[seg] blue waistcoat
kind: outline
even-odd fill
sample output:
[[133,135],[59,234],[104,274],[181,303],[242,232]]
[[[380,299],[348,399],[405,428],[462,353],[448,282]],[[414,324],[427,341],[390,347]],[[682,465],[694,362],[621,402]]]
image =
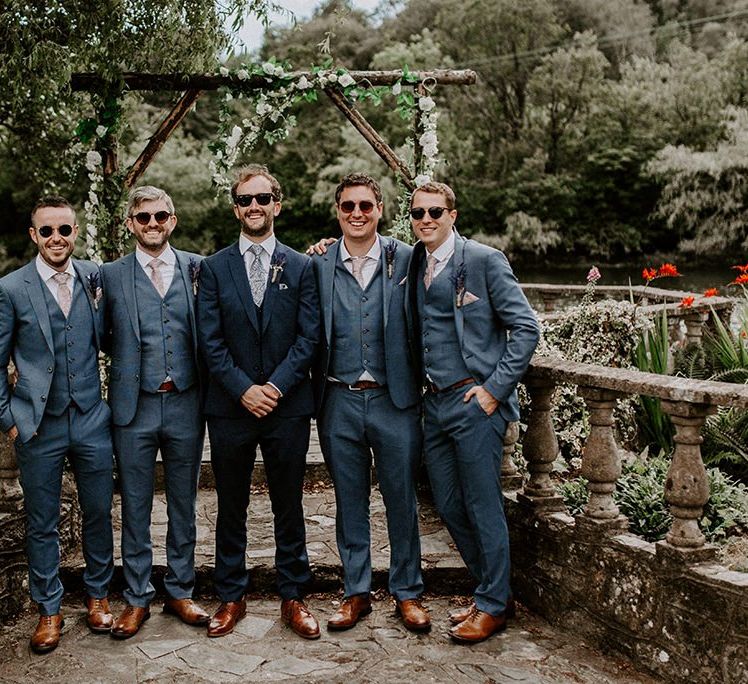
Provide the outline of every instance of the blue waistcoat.
[[[419,284],[417,292],[418,312],[421,323],[421,343],[423,366],[425,377],[442,389],[471,376],[470,372],[464,363],[455,326],[454,309],[455,287],[452,281],[453,267],[453,257],[433,281],[428,290]],[[423,267],[419,276],[423,279]]]
[[101,400],[101,395],[98,356],[95,340],[92,314],[83,286],[79,281],[74,284],[71,307],[67,320],[45,283],[42,288],[48,308],[54,344],[54,372],[47,402],[45,412],[55,416],[61,415],[71,403],[77,406],[81,411],[86,412]]
[[141,389],[146,392],[155,392],[167,376],[170,376],[179,391],[184,391],[197,381],[197,371],[194,358],[192,337],[187,296],[182,280],[177,269],[165,297],[161,298],[142,268],[138,266],[135,270],[135,289],[138,305],[138,318],[142,348],[141,359]]

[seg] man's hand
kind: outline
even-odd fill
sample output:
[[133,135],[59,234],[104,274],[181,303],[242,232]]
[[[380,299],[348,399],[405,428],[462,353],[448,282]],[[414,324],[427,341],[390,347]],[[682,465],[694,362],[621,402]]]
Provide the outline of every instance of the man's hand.
[[18,436],[18,430],[15,424],[5,433],[7,436],[11,441],[15,441]]
[[269,414],[277,405],[277,401],[280,395],[274,387],[268,384],[262,385],[255,384],[249,387],[244,393],[241,398],[241,402],[245,409],[246,409],[256,417],[261,418]]
[[496,399],[486,390],[481,386],[477,385],[470,388],[464,395],[464,402],[469,402],[472,397],[475,396],[480,406],[485,413],[490,416],[497,408],[500,402]]
[[338,240],[334,238],[323,238],[316,243],[308,247],[305,253],[310,256],[314,254],[322,255],[327,252],[327,246],[335,243]]

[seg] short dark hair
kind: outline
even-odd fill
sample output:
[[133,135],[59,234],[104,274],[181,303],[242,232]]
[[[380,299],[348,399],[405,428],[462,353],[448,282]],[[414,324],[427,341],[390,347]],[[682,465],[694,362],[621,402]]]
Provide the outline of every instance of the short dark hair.
[[256,176],[261,176],[267,179],[270,183],[271,187],[271,191],[275,200],[279,202],[282,200],[282,190],[279,181],[271,174],[266,166],[261,164],[250,164],[240,168],[235,171],[235,180],[232,186],[231,191],[232,200],[235,201],[237,196],[236,191],[238,186]]
[[367,174],[363,173],[353,173],[342,177],[335,191],[335,203],[339,203],[343,190],[349,187],[365,186],[373,191],[377,204],[381,204],[383,200],[381,188],[378,182],[373,178]]
[[31,210],[30,217],[32,225],[36,212],[40,209],[48,207],[63,208],[67,208],[71,210],[75,219],[75,210],[71,203],[64,197],[56,195],[46,195],[39,199]]
[[456,197],[454,192],[451,187],[444,183],[433,181],[431,181],[416,188],[411,195],[411,207],[415,193],[420,192],[440,194],[445,198],[445,203],[449,211],[454,210],[456,205]]

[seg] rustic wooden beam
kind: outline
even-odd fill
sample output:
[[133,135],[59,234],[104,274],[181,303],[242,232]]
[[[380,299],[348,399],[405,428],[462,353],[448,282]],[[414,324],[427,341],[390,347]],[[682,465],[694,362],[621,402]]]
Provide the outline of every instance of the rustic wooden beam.
[[151,137],[149,141],[129,170],[125,178],[124,185],[125,190],[130,190],[144,172],[170,136],[192,107],[203,91],[190,89],[182,95]]
[[[250,88],[267,88],[273,81],[261,75],[253,75],[243,81],[234,75],[198,74],[158,74],[127,72],[121,75],[126,89],[133,91],[150,90],[154,91],[171,90],[215,90],[223,86]],[[477,79],[476,71],[468,70],[443,70],[409,72],[417,82],[427,81],[441,85],[470,85],[475,83]],[[391,70],[389,71],[349,71],[351,76],[361,87],[392,85],[403,77],[403,70]],[[73,91],[98,91],[107,83],[97,73],[84,73],[78,72],[71,75],[71,86]],[[308,71],[296,71],[288,74],[294,81],[304,75],[311,80],[315,75]]]
[[355,107],[348,103],[342,93],[336,89],[326,88],[325,92],[335,105],[346,117],[375,151],[395,173],[399,175],[406,186],[411,191],[415,189],[413,178],[407,166],[389,146],[373,127]]

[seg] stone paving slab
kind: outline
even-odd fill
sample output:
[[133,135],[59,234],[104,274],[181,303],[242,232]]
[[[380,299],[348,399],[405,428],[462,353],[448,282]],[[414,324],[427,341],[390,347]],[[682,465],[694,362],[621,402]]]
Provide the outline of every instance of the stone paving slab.
[[[62,608],[67,620],[59,648],[46,655],[31,653],[27,640],[36,623],[36,615],[26,614],[14,625],[0,630],[0,679],[3,683],[54,682],[96,683],[169,682],[326,682],[394,683],[449,682],[456,684],[529,682],[540,684],[651,684],[654,680],[633,670],[625,661],[605,656],[522,609],[507,631],[473,647],[455,644],[448,638],[446,614],[455,604],[444,598],[426,598],[435,625],[429,634],[408,633],[394,613],[391,600],[374,600],[373,613],[362,620],[352,631],[326,633],[323,623],[339,603],[326,595],[314,595],[307,603],[320,620],[324,630],[319,641],[303,641],[280,621],[278,599],[250,597],[247,616],[233,633],[220,639],[208,639],[203,628],[190,627],[161,612],[158,602],[153,604],[151,617],[134,638],[124,641],[90,633],[85,624],[85,612],[80,601],[67,598]],[[215,611],[218,602],[209,600],[204,607]],[[112,603],[115,613],[123,608],[120,600]]]

